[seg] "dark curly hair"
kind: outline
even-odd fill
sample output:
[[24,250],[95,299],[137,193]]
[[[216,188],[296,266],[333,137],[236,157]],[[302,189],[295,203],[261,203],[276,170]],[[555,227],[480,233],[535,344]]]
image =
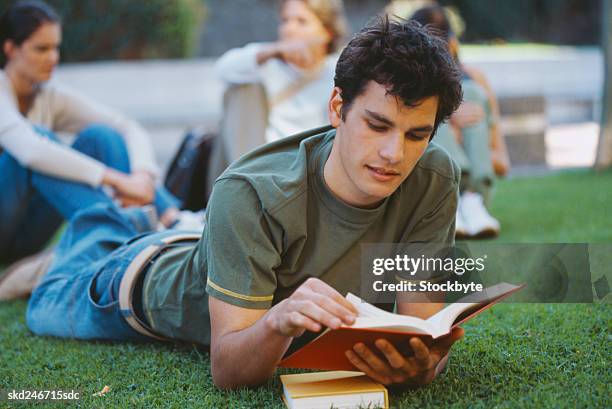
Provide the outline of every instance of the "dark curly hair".
[[461,74],[449,53],[443,40],[431,34],[417,22],[401,19],[391,20],[387,17],[380,17],[355,35],[341,53],[336,68],[334,81],[336,86],[340,88],[343,102],[342,113],[343,121],[352,103],[364,90],[369,81],[374,81],[386,87],[388,94],[399,97],[406,106],[416,106],[426,98],[437,95],[439,100],[433,135],[441,122],[446,120],[458,107],[462,100],[462,92],[460,82]]
[[6,56],[4,53],[4,43],[10,40],[18,46],[28,39],[43,23],[61,23],[60,18],[56,11],[49,5],[39,0],[22,0],[15,3],[8,8],[0,17],[0,68],[4,68],[7,62]]

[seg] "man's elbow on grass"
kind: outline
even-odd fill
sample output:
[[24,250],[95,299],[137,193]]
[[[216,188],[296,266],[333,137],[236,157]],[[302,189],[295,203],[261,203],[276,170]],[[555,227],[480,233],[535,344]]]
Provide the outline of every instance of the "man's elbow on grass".
[[280,339],[274,337],[274,333],[270,332],[265,324],[264,316],[268,310],[258,309],[250,309],[233,305],[210,296],[209,305],[211,316],[211,343],[210,354],[212,378],[215,386],[221,389],[233,389],[258,386],[264,383],[274,374],[277,363],[288,345],[288,338],[284,337]]
[[221,390],[233,390],[245,387],[257,387],[263,384],[274,375],[276,368],[274,367],[268,370],[259,370],[258,373],[249,373],[249,368],[244,368],[243,363],[234,361],[231,357],[223,356],[211,350],[211,372],[214,385]]

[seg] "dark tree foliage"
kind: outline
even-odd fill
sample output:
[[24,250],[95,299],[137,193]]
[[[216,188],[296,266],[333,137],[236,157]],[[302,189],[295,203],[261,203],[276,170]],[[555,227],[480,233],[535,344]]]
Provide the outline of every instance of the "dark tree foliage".
[[85,61],[115,59],[120,58],[129,59],[152,58],[177,58],[191,56],[196,36],[203,12],[203,0],[93,0],[89,1],[75,0],[45,0],[56,9],[62,18],[63,32],[62,61]]
[[548,43],[574,45],[595,45],[600,43],[601,22],[600,15],[602,0],[446,0],[440,0],[440,4],[454,6],[458,9],[466,24],[466,30],[463,36],[463,40],[472,42],[498,40],[544,42]]

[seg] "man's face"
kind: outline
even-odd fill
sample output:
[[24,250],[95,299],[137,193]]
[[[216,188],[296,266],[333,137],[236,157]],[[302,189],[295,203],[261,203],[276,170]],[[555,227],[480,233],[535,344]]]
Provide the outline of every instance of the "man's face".
[[409,175],[426,149],[434,127],[438,103],[438,96],[429,97],[421,101],[417,106],[408,107],[398,98],[388,94],[385,87],[371,80],[362,94],[354,99],[343,120],[339,117],[342,101],[338,88],[333,91],[328,108],[331,124],[338,130],[325,172],[325,181],[336,195],[349,204],[360,207],[373,206],[392,194]]

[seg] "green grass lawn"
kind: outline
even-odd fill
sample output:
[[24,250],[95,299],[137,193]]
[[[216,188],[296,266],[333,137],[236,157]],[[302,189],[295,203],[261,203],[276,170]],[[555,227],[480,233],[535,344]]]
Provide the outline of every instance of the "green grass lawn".
[[[465,325],[466,337],[454,347],[449,369],[431,385],[425,388],[391,395],[391,405],[398,408],[469,407],[612,407],[612,306],[608,304],[561,305],[553,304],[530,305],[502,304]],[[0,389],[78,389],[86,396],[80,402],[81,407],[174,407],[283,408],[278,377],[260,389],[223,392],[215,389],[211,381],[208,356],[192,347],[158,344],[116,344],[97,342],[81,342],[35,337],[30,334],[24,323],[25,301],[0,304]],[[493,207],[503,226],[503,234],[498,240],[508,242],[589,242],[612,243],[612,172],[600,173],[577,171],[544,177],[507,180],[499,183]],[[107,385],[111,390],[103,397],[90,396]],[[8,406],[7,402],[0,401],[0,407]]]

